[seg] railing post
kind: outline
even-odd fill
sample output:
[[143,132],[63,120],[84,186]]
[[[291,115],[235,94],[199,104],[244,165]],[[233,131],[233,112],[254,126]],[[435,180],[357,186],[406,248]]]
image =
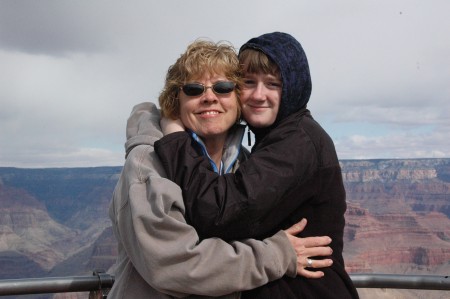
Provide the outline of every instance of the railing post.
[[114,282],[114,278],[110,275],[106,273],[103,269],[96,269],[98,270],[94,270],[93,275],[98,277],[99,281],[98,289],[96,290],[91,290],[89,294],[89,299],[106,299],[110,289]]

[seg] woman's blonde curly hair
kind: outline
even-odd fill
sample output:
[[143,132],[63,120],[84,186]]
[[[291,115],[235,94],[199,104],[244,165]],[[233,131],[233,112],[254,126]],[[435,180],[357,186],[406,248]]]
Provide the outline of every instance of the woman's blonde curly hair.
[[222,41],[217,43],[207,40],[197,40],[188,46],[186,51],[178,58],[174,65],[170,66],[167,73],[165,81],[165,85],[159,97],[159,103],[163,116],[168,118],[175,119],[180,117],[180,108],[178,96],[181,87],[188,82],[199,78],[205,74],[223,74],[229,80],[237,84],[236,92],[238,103],[238,112],[237,121],[239,120],[241,111],[239,96],[239,87],[241,84],[241,73],[238,58],[234,47],[227,42]]

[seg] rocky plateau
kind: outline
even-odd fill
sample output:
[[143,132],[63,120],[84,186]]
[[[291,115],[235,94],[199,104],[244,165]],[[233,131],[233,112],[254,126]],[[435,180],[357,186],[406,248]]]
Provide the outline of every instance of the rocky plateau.
[[[97,167],[93,168],[60,168],[34,169],[0,168],[0,279],[86,275],[90,275],[94,269],[112,269],[117,253],[116,242],[112,232],[107,212],[114,187],[122,167]],[[348,273],[422,274],[448,275],[450,271],[450,159],[424,159],[390,160],[340,160],[347,196],[347,204],[344,253]],[[418,291],[407,291],[400,295],[397,290],[387,290],[382,298],[407,298]],[[361,289],[361,298],[377,298],[380,291]],[[75,293],[65,296],[60,294],[53,298],[76,298]],[[441,298],[441,293],[431,292],[428,298]]]

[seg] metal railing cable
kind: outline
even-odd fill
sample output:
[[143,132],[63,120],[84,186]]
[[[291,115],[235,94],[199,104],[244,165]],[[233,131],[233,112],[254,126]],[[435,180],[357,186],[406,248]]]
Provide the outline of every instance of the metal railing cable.
[[101,270],[94,271],[92,276],[51,277],[0,280],[0,296],[13,295],[37,294],[52,293],[86,292],[101,292],[106,294],[107,292],[112,286],[114,282],[114,276],[111,275]]
[[358,288],[377,288],[400,289],[411,289],[434,290],[443,290],[450,291],[450,276],[430,275],[407,275],[385,274],[351,274],[350,276],[354,284]]
[[[95,292],[102,292],[102,298],[106,298],[107,293],[114,283],[114,276],[105,272],[100,270],[95,270],[92,276],[53,277],[39,278],[10,279],[6,280],[0,280],[0,296],[51,293],[86,292],[91,292],[92,295]],[[377,288],[400,289],[413,289],[450,291],[450,277],[441,275],[407,275],[385,274],[351,274],[350,276],[356,288]]]

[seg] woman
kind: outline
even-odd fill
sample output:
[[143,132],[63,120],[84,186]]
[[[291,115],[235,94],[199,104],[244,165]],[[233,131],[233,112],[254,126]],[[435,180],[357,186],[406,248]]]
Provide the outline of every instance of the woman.
[[[113,195],[109,213],[118,242],[118,256],[114,285],[107,298],[170,298],[190,295],[219,296],[226,298],[238,298],[240,291],[257,287],[285,275],[294,276],[298,273],[304,273],[301,265],[305,264],[307,252],[325,255],[331,250],[327,247],[311,247],[329,244],[326,238],[310,238],[300,239],[290,236],[303,228],[305,222],[286,231],[279,231],[262,241],[248,239],[241,242],[226,242],[216,238],[200,240],[194,228],[186,223],[181,192],[178,186],[166,179],[163,168],[153,149],[154,142],[163,136],[159,127],[160,112],[151,102],[135,106],[127,124],[126,161]],[[205,145],[213,144],[211,140],[223,141],[230,127],[235,124],[239,109],[234,85],[237,81],[239,70],[237,58],[232,47],[194,42],[168,71],[166,86],[172,86],[174,73],[181,82],[197,81],[207,85],[207,93],[218,93],[221,103],[217,109],[198,111],[202,123],[187,115],[185,107],[180,105],[177,98],[171,98],[175,109],[169,110],[182,118],[187,117],[186,122],[199,130]],[[187,86],[180,92],[178,82],[175,93],[195,93],[198,86]],[[215,113],[222,114],[216,123],[209,115]],[[211,152],[211,158],[215,159],[216,153]],[[219,80],[228,84],[218,84]]]
[[[332,140],[314,119],[306,108],[311,92],[311,80],[307,58],[299,42],[286,33],[273,32],[250,40],[240,48],[240,60],[243,65],[244,79],[241,96],[243,114],[256,138],[256,143],[248,160],[242,163],[235,174],[219,175],[211,170],[207,161],[192,146],[188,134],[181,132],[167,135],[155,144],[155,149],[165,167],[167,175],[182,188],[187,211],[187,218],[197,229],[201,237],[218,236],[227,240],[250,237],[263,238],[280,229],[290,225],[300,218],[307,218],[309,224],[301,236],[327,235],[332,238],[333,266],[323,269],[325,277],[315,280],[308,280],[303,277],[290,278],[285,277],[243,294],[243,298],[357,298],[358,294],[345,270],[342,254],[343,245],[344,215],[346,207],[345,196],[340,167]],[[308,258],[308,265],[313,268],[321,260]]]

